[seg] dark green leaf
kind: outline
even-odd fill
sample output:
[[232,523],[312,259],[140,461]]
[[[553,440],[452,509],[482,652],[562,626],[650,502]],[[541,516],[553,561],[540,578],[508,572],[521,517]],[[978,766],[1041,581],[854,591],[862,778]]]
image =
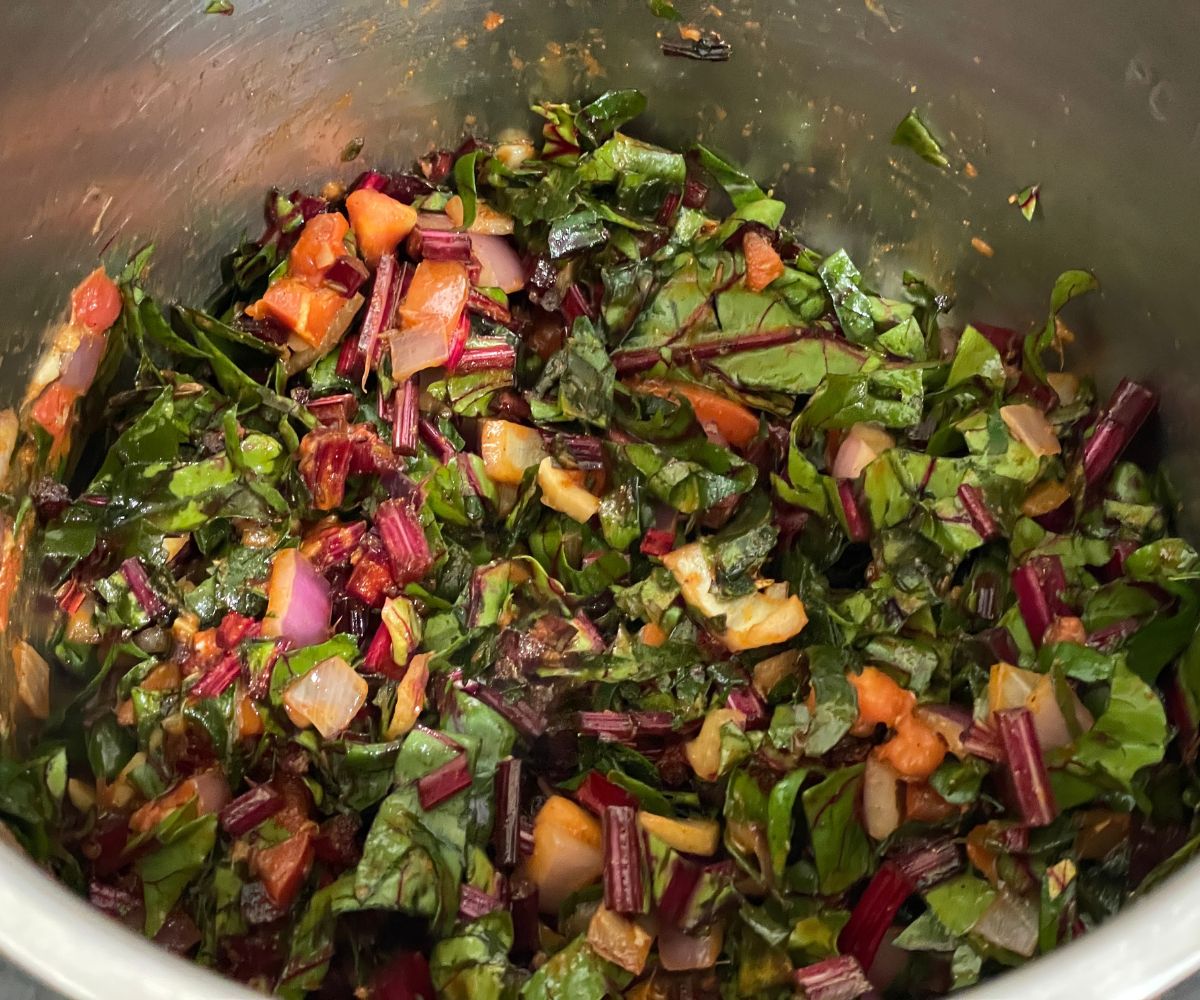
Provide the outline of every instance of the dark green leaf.
[[857,816],[863,776],[863,764],[836,770],[821,782],[803,793],[803,799],[821,891],[826,896],[844,891],[870,872],[873,856],[871,846]]

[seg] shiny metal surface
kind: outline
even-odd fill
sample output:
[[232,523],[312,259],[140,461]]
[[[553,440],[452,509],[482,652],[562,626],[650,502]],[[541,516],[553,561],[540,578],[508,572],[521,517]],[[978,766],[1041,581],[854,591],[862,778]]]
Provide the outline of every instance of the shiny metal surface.
[[[529,100],[577,96],[611,87],[639,87],[651,95],[651,111],[636,129],[663,142],[709,141],[777,185],[811,243],[829,250],[843,244],[885,291],[893,290],[907,266],[957,295],[955,318],[1026,324],[1043,315],[1050,282],[1065,266],[1095,269],[1105,290],[1073,307],[1070,322],[1083,339],[1078,361],[1110,385],[1121,374],[1148,377],[1163,391],[1162,443],[1186,503],[1184,524],[1200,527],[1200,455],[1189,435],[1200,412],[1200,361],[1191,306],[1197,259],[1191,233],[1200,208],[1200,72],[1193,57],[1200,7],[1172,0],[1134,7],[1121,0],[944,0],[941,4],[908,0],[718,0],[715,6],[679,0],[680,9],[733,43],[733,59],[723,66],[664,59],[655,36],[675,28],[650,16],[643,0],[341,0],[236,0],[233,17],[203,15],[204,0],[10,1],[0,8],[0,185],[7,197],[1,224],[0,406],[16,399],[47,323],[98,256],[113,266],[144,241],[158,244],[154,286],[171,297],[201,294],[214,281],[213,261],[239,234],[258,232],[264,190],[350,178],[366,165],[400,165],[432,145],[528,122]],[[1171,934],[1172,922],[1200,909],[1200,874],[1190,870],[1172,883],[1157,918],[1118,921],[1131,965],[1111,969],[1106,996],[1140,997],[1200,964]],[[954,168],[943,173],[888,143],[896,122],[915,105],[944,140]],[[0,945],[29,967],[48,969],[77,935],[73,924],[40,946],[0,913]],[[1021,974],[1021,988],[1056,997],[1070,982],[1068,951]],[[1042,184],[1043,212],[1028,224],[1006,198],[1034,182]],[[58,987],[79,996],[112,996],[77,973],[57,979]],[[340,163],[340,151],[357,135],[366,145],[356,164]],[[38,886],[22,905],[38,913],[54,891]],[[494,31],[483,26],[490,8],[505,18]],[[7,874],[19,863],[4,853],[0,867]],[[201,996],[182,980],[177,996]],[[972,237],[988,244],[991,257],[972,247]]]

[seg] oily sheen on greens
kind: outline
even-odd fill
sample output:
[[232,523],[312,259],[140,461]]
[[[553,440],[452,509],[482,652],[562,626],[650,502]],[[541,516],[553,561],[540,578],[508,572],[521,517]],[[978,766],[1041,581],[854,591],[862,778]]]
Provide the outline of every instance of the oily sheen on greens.
[[[1087,379],[1056,372],[1061,308],[1097,283],[1086,270],[1064,273],[1028,334],[949,312],[949,299],[911,273],[891,298],[874,291],[844,249],[811,247],[786,223],[787,207],[712,149],[664,150],[623,132],[646,99],[618,90],[584,105],[541,103],[536,142],[470,140],[397,173],[367,172],[346,192],[272,194],[266,233],[221,262],[222,285],[204,308],[163,304],[150,293],[148,249],[118,276],[124,309],[107,342],[128,379],[87,434],[64,488],[46,480],[32,494],[36,560],[62,608],[54,636],[38,652],[52,665],[52,706],[27,752],[0,760],[0,816],[28,854],[117,919],[195,960],[284,997],[599,997],[929,995],[960,988],[1058,947],[1103,921],[1194,853],[1200,608],[1196,550],[1173,534],[1171,485],[1126,450],[1155,405],[1151,391],[1131,381],[1105,397]],[[418,290],[431,274],[470,279],[440,333]],[[432,360],[398,380],[420,341]],[[286,313],[287,289],[305,299],[303,315]]]

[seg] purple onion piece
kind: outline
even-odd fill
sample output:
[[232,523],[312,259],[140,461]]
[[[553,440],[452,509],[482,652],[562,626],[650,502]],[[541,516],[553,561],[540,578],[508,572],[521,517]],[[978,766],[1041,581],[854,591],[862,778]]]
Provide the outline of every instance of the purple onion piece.
[[1029,826],[1047,826],[1059,813],[1042,753],[1032,714],[1026,707],[997,712],[996,717],[1001,739],[1012,780],[1012,785],[1021,813]]
[[769,720],[766,706],[759,694],[751,686],[741,686],[731,690],[727,698],[727,704],[729,708],[741,713],[745,719],[745,729],[750,730],[765,728]]
[[577,468],[587,471],[592,471],[604,468],[603,442],[598,438],[587,435],[563,435],[559,439],[574,462]]

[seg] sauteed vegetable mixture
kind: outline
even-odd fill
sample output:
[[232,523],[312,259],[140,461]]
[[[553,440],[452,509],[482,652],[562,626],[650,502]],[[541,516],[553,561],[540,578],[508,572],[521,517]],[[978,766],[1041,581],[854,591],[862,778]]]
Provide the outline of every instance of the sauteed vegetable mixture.
[[943,318],[950,300],[910,273],[898,299],[873,292],[845,251],[812,248],[784,222],[786,206],[709,148],[658,149],[618,130],[645,107],[641,94],[619,90],[585,105],[541,104],[542,135],[434,152],[408,172],[367,172],[348,190],[270,195],[265,235],[223,261],[221,289],[204,308],[160,304],[148,289],[149,249],[112,279],[89,276],[21,413],[13,468],[40,469],[5,551],[4,600],[15,600],[15,552],[48,580],[58,602],[54,630],[13,647],[19,695],[39,734],[31,750],[0,762],[0,813],[22,848],[122,923],[217,970],[285,997],[601,998],[914,996],[947,992],[1054,949],[1099,923],[1194,853],[1200,600],[1197,552],[1172,534],[1172,491],[1127,451],[1156,405],[1152,390],[1126,379],[1110,395],[1056,367],[1069,334],[1057,313],[1096,281],[1084,270],[1062,274],[1033,332]]

